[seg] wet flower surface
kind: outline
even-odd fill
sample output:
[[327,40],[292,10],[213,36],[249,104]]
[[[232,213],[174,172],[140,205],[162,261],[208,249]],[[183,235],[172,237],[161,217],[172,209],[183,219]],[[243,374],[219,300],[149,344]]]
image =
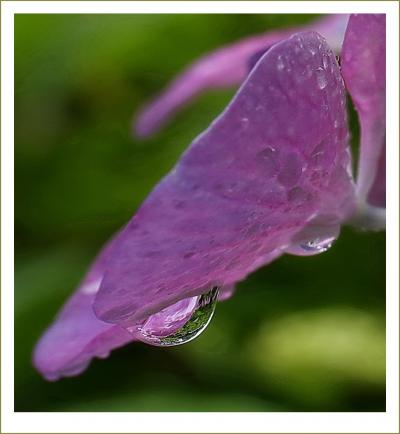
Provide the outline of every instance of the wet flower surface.
[[[209,319],[217,294],[213,288],[220,288],[218,298],[223,299],[232,294],[234,284],[246,278],[248,274],[286,253],[306,256],[326,251],[339,234],[341,225],[365,209],[366,197],[372,206],[382,207],[384,186],[385,76],[384,66],[385,26],[384,16],[351,16],[345,35],[342,54],[343,77],[360,116],[361,130],[360,174],[355,185],[352,174],[346,108],[345,85],[335,55],[322,35],[314,31],[283,33],[270,39],[272,45],[258,60],[245,80],[230,104],[205,132],[195,139],[173,169],[155,188],[132,219],[102,251],[80,286],[40,341],[35,352],[35,365],[45,377],[52,380],[84,371],[92,357],[106,357],[111,350],[136,339],[155,344],[185,342],[181,334],[195,335]],[[364,181],[363,160],[373,172],[373,182]],[[375,73],[365,76],[357,72],[367,65]],[[252,55],[261,49],[259,44],[246,52],[246,61]],[[185,86],[196,88],[197,77],[185,81]],[[366,85],[374,91],[370,100],[364,96]],[[212,304],[199,302],[211,291]],[[370,26],[374,31],[366,33],[358,30]],[[366,49],[371,38],[376,42],[371,49]],[[347,22],[347,17],[340,17],[340,23]]]

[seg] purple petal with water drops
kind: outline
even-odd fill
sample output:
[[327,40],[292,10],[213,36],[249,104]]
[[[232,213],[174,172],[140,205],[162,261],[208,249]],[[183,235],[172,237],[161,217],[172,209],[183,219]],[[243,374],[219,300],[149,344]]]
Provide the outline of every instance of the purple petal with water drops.
[[230,285],[245,278],[249,273],[291,249],[302,231],[321,226],[330,233],[354,211],[354,187],[351,175],[344,85],[335,56],[323,38],[314,32],[306,32],[274,45],[260,60],[225,111],[193,142],[175,167],[156,187],[127,226],[115,249],[94,304],[95,313],[102,320],[135,329],[135,324],[181,300],[207,293],[212,288]]
[[[201,58],[175,78],[173,82],[152,102],[141,110],[135,122],[135,131],[138,136],[144,137],[152,134],[162,127],[180,108],[205,90],[209,89],[229,87],[240,84],[248,74],[249,70],[267,49],[276,43],[296,33],[299,29],[289,28],[291,29],[278,30],[257,35],[247,38],[228,46],[223,47]],[[326,38],[332,49],[339,51],[341,47],[348,18],[346,14],[332,15],[318,20],[304,27],[303,29],[314,30]]]
[[348,90],[351,96],[358,114],[361,128],[361,139],[357,181],[357,194],[361,207],[367,201],[376,206],[385,207],[385,142],[386,120],[385,115],[386,93],[386,18],[384,14],[357,14],[350,17],[343,45],[342,62],[342,73]]
[[[196,297],[183,300],[147,319],[145,323],[138,323],[144,333],[140,333],[135,330],[133,334],[117,325],[109,324],[99,320],[94,314],[92,305],[116,243],[120,233],[103,248],[76,292],[68,301],[57,316],[54,322],[44,334],[35,348],[33,359],[35,367],[47,380],[54,381],[60,378],[78,375],[85,370],[93,358],[106,358],[112,350],[135,340],[139,340],[155,344],[155,336],[162,337],[178,332],[190,318],[196,306]],[[230,297],[234,290],[233,285],[220,289],[219,300],[223,300]],[[194,333],[186,338],[194,337],[202,331],[201,327]],[[151,330],[150,340],[145,337]],[[169,343],[165,341],[164,346]]]

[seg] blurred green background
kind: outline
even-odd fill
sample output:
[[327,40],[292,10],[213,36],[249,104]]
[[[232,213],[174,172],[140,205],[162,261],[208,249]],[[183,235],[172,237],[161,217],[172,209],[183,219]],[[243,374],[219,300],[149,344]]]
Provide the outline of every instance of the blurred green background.
[[[286,256],[253,274],[240,288],[232,299],[218,305],[214,319],[202,336],[185,346],[166,349],[134,344],[113,352],[108,360],[95,360],[83,375],[53,383],[45,382],[30,365],[33,345],[80,279],[95,253],[114,231],[127,221],[158,180],[168,171],[191,140],[206,127],[228,102],[234,91],[216,91],[202,96],[153,139],[141,143],[130,136],[132,113],[193,59],[209,50],[247,35],[275,27],[310,21],[308,15],[19,15],[15,19],[15,345],[15,411],[385,411],[385,233],[361,233],[346,227],[331,250],[319,256],[304,258]],[[357,133],[353,114],[353,130]]]

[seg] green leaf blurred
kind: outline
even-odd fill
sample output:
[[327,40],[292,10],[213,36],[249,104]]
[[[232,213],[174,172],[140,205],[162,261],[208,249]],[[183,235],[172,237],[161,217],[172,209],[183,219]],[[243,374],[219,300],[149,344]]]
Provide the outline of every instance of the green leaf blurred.
[[[201,54],[246,35],[285,25],[307,22],[309,15],[17,15],[15,19],[15,200],[15,411],[385,411],[385,234],[356,232],[346,228],[332,249],[320,256],[304,258],[286,256],[250,276],[231,299],[218,305],[213,321],[206,332],[193,342],[178,348],[154,348],[139,343],[116,350],[108,360],[95,360],[83,375],[53,383],[45,382],[31,367],[31,355],[34,344],[80,279],[93,256],[110,235],[127,221],[154,185],[171,167],[188,144],[222,110],[234,91],[215,91],[203,96],[180,114],[166,129],[151,140],[141,143],[130,136],[131,116],[145,101],[156,94],[176,73]],[[356,117],[352,115],[352,129],[357,134]]]

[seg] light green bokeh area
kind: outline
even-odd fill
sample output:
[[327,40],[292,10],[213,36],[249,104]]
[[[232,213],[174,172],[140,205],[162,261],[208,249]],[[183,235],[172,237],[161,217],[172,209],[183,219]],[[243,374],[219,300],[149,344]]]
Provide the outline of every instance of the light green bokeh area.
[[201,337],[182,347],[157,348],[138,343],[116,350],[107,360],[95,360],[83,375],[53,383],[45,382],[31,367],[31,355],[34,344],[78,282],[94,255],[111,234],[126,222],[159,179],[168,171],[192,139],[206,127],[228,102],[235,90],[215,91],[202,96],[183,111],[157,136],[143,143],[131,137],[130,128],[133,113],[191,61],[207,51],[246,35],[285,25],[305,22],[311,18],[304,15],[107,15],[18,15],[15,20],[15,243],[15,411],[385,411],[385,233],[361,233],[346,227],[332,249],[322,255],[306,258],[285,256],[250,276],[231,299],[218,305],[213,321]]

